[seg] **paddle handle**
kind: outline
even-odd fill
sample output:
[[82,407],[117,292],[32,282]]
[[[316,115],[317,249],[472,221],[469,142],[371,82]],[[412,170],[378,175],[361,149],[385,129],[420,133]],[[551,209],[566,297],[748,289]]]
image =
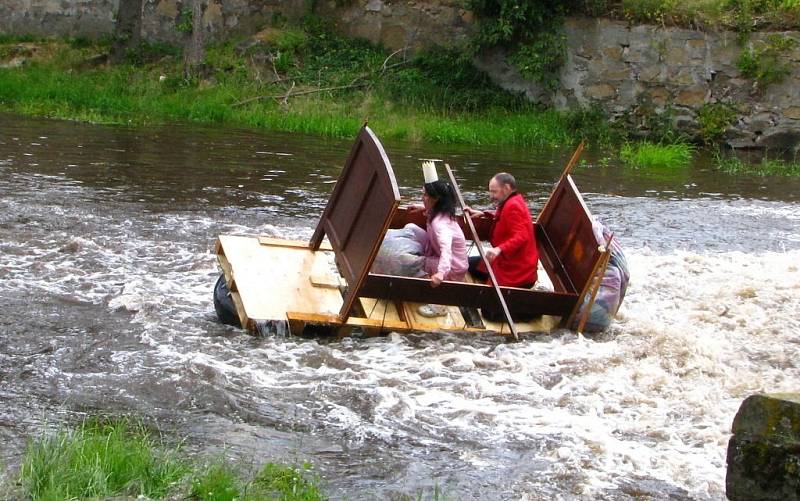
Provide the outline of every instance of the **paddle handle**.
[[504,314],[515,341],[519,341],[519,336],[515,325],[512,319],[507,305],[500,289],[489,261],[486,256],[482,245],[470,216],[465,211],[466,205],[464,201],[454,175],[449,165],[445,164],[446,170],[464,216],[480,255],[486,267],[490,280],[498,298]]

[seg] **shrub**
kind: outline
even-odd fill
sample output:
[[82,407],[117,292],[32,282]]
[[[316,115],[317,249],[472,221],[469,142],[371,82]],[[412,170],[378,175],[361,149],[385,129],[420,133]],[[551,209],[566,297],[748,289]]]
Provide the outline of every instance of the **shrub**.
[[296,28],[287,28],[281,30],[276,36],[274,42],[279,51],[302,51],[308,43],[308,36],[303,30]]
[[731,103],[705,103],[698,111],[697,120],[700,128],[699,132],[703,141],[708,144],[720,137],[735,120],[737,116],[736,109]]

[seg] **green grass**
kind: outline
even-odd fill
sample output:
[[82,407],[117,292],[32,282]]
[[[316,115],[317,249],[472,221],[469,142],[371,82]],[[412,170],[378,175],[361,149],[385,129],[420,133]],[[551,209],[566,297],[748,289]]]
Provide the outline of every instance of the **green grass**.
[[62,431],[29,443],[20,471],[20,481],[27,497],[34,501],[50,501],[121,495],[162,497],[172,490],[188,471],[187,466],[176,457],[177,450],[161,449],[158,441],[144,428],[127,420],[106,423],[99,420],[87,420],[72,431]]
[[314,480],[308,478],[311,468],[307,463],[300,468],[288,468],[282,465],[271,463],[267,463],[252,481],[251,486],[252,493],[262,499],[315,501],[321,501],[325,498],[316,486]]
[[[563,113],[539,109],[496,87],[456,50],[443,48],[427,51],[407,60],[380,47],[338,37],[313,24],[303,27],[273,28],[264,42],[242,49],[233,42],[208,47],[205,60],[206,75],[184,75],[182,59],[175,49],[159,45],[143,45],[129,55],[129,62],[114,66],[91,66],[86,61],[108,50],[108,43],[95,44],[40,40],[24,66],[0,71],[0,109],[23,114],[101,123],[148,124],[183,122],[213,123],[348,138],[353,136],[366,118],[387,139],[431,142],[538,146],[572,144],[582,136],[604,141],[612,136],[607,121],[594,110]],[[359,85],[342,90],[318,91],[332,87],[343,87],[355,83]],[[7,41],[0,49],[14,47],[15,41]]]
[[606,0],[593,0],[593,4],[600,4],[599,9],[596,5],[593,12],[624,18],[634,22],[681,25],[686,26],[709,26],[715,28],[733,29],[740,32],[752,31],[755,25],[767,26],[773,29],[791,29],[800,26],[800,2],[795,0],[624,0],[618,3]]
[[191,496],[195,499],[203,501],[233,501],[241,498],[241,481],[238,476],[239,475],[223,463],[213,465],[209,466],[206,470],[194,477],[191,482]]
[[33,501],[59,501],[77,499],[102,499],[121,496],[145,496],[149,499],[195,499],[205,501],[255,501],[270,500],[293,501],[319,501],[327,499],[318,486],[318,479],[307,464],[297,467],[268,462],[249,482],[228,464],[220,461],[201,468],[179,457],[180,448],[167,446],[151,434],[142,424],[126,419],[111,420],[88,419],[74,428],[45,435],[29,443],[18,474],[16,486],[12,485],[7,478],[0,486],[1,491],[15,495],[14,499],[29,499]]
[[718,151],[714,152],[714,163],[717,169],[728,174],[737,175],[777,176],[800,177],[800,162],[794,161],[787,161],[779,159],[770,159],[767,157],[762,158],[759,163],[749,163],[734,155],[726,155]]
[[648,142],[644,142],[636,144],[627,143],[622,146],[620,153],[620,157],[623,162],[628,165],[636,168],[651,169],[678,169],[688,166],[692,160],[694,150],[694,146],[685,143],[667,144],[656,144]]
[[192,478],[190,492],[191,498],[203,501],[256,501],[265,500],[288,501],[322,501],[326,498],[316,485],[316,480],[311,474],[311,467],[307,464],[297,468],[274,463],[265,464],[250,482],[244,482],[234,470],[224,463],[219,462],[209,466],[203,471]]

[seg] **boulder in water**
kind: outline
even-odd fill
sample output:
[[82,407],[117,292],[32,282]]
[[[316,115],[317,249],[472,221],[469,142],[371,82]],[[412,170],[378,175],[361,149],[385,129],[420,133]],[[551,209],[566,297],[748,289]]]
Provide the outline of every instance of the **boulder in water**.
[[726,495],[731,500],[800,500],[800,393],[784,394],[752,395],[743,402],[733,421],[732,432],[727,454]]

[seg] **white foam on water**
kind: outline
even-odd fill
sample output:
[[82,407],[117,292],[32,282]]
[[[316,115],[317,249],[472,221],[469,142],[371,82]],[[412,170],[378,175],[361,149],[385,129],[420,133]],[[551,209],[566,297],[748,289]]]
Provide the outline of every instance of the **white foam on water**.
[[[265,340],[258,357],[242,351],[243,360],[236,367],[220,366],[222,373],[244,374],[253,394],[284,388],[307,388],[313,396],[314,418],[330,430],[340,429],[349,441],[414,439],[423,444],[447,445],[467,440],[488,449],[545,441],[553,469],[583,479],[583,494],[590,495],[612,487],[618,479],[648,476],[687,490],[693,497],[724,497],[725,454],[731,422],[741,401],[752,392],[796,391],[800,305],[800,251],[747,254],[738,252],[707,254],[680,250],[662,255],[645,248],[628,251],[633,279],[619,319],[610,332],[594,339],[563,332],[551,340],[527,340],[517,344],[482,344],[461,336],[429,336],[414,340],[396,334],[387,338],[324,344]],[[315,352],[347,363],[306,367],[302,359]],[[254,377],[260,372],[276,370],[262,361],[280,357],[282,370],[265,378]],[[464,453],[475,465],[490,461],[478,451],[471,450]],[[352,407],[359,402],[370,407],[366,413]],[[180,359],[176,353],[164,352],[167,359]],[[348,390],[350,397],[342,400],[342,389]]]
[[[144,351],[116,351],[111,356],[132,378],[193,373],[214,387],[241,397],[253,410],[284,404],[303,408],[298,420],[353,443],[412,443],[422,451],[429,447],[454,452],[470,464],[502,466],[492,454],[498,450],[541,449],[541,457],[551,464],[538,481],[556,483],[562,474],[579,483],[579,493],[589,498],[626,480],[647,476],[687,490],[691,497],[724,498],[725,453],[732,419],[742,400],[754,392],[798,391],[800,352],[800,250],[741,252],[706,252],[685,249],[659,250],[641,246],[626,249],[633,278],[617,322],[602,336],[584,337],[564,332],[511,344],[457,335],[393,335],[383,338],[332,343],[276,338],[255,341],[233,329],[224,330],[213,322],[212,288],[218,272],[212,245],[217,233],[262,234],[302,239],[311,236],[312,228],[290,228],[280,225],[231,223],[222,228],[216,217],[191,213],[145,214],[132,221],[81,204],[80,197],[95,197],[97,192],[62,179],[32,175],[24,188],[34,194],[45,183],[55,183],[59,190],[79,199],[74,205],[30,205],[23,211],[18,200],[1,200],[0,206],[32,219],[1,246],[7,259],[0,267],[0,290],[28,295],[41,291],[107,307],[109,312],[129,314]],[[799,219],[800,209],[794,205],[706,203],[726,217]],[[87,235],[80,225],[87,220],[98,229]],[[782,242],[796,241],[797,232],[786,231]],[[54,370],[52,378],[73,376]],[[286,402],[270,400],[285,395]]]

